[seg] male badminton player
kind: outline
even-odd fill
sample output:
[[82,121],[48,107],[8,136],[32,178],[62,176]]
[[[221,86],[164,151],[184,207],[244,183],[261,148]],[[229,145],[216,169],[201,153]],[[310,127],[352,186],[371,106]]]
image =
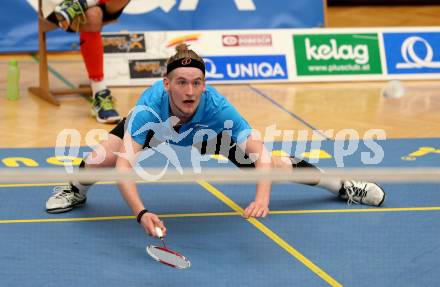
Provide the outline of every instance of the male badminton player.
[[43,0],[43,13],[47,20],[59,26],[66,31],[71,32],[79,32],[80,45],[80,49],[87,71],[93,95],[92,101],[91,112],[98,122],[102,123],[113,124],[119,122],[121,118],[115,108],[113,102],[110,90],[108,89],[104,80],[104,50],[101,35],[101,31],[104,25],[119,18],[123,10],[130,0]]
[[[205,83],[205,65],[203,59],[185,45],[178,45],[176,54],[168,59],[166,76],[151,87],[143,92],[131,114],[114,128],[109,134],[108,140],[104,141],[92,154],[81,163],[81,168],[114,167],[120,170],[132,170],[132,157],[142,151],[149,150],[164,141],[177,145],[195,147],[203,154],[222,154],[240,168],[249,167],[260,169],[268,169],[279,167],[292,169],[305,168],[320,174],[321,170],[306,161],[291,157],[279,158],[272,157],[261,141],[253,133],[248,123],[227,100],[212,87]],[[324,188],[343,199],[351,202],[376,206],[380,206],[386,197],[384,191],[374,183],[324,178],[310,184]],[[135,183],[127,181],[119,183],[119,189],[138,221],[150,235],[155,235],[155,227],[160,227],[166,235],[166,228],[156,214],[147,210],[139,196]],[[49,213],[64,212],[85,203],[90,183],[71,182],[67,187],[56,187],[55,193],[47,200],[46,209]],[[261,181],[257,183],[255,199],[246,208],[243,217],[265,217],[269,212],[271,181]],[[211,133],[204,133],[200,136],[199,129],[210,129]],[[115,156],[116,152],[125,156]],[[101,156],[101,161],[94,160]]]

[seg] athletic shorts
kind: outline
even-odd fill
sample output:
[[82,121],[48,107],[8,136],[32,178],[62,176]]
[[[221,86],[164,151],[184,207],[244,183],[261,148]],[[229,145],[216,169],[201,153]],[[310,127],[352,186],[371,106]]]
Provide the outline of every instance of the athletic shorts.
[[[196,147],[202,155],[211,154],[222,155],[226,157],[233,163],[238,167],[242,168],[255,167],[255,164],[251,160],[247,154],[231,139],[229,139],[229,148],[225,149],[226,148],[221,149],[222,137],[220,133],[215,140],[214,138],[212,141],[205,141],[195,144],[194,147]],[[125,131],[125,126],[126,118],[125,118],[117,124],[109,133],[123,139]],[[145,141],[143,145],[143,149],[150,148],[155,146],[161,142],[154,142],[154,133],[151,129],[147,134]]]

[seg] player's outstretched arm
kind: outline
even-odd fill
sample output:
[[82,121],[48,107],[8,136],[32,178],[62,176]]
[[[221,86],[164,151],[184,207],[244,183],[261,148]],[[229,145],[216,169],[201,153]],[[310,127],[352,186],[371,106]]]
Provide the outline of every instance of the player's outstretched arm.
[[[166,229],[163,223],[156,214],[149,212],[142,212],[146,209],[140,197],[135,183],[131,180],[126,180],[118,182],[119,189],[123,197],[140,223],[148,234],[152,236],[156,236],[155,227],[160,227],[165,237],[166,234]],[[124,144],[122,144],[116,164],[116,168],[121,171],[132,170],[132,163],[136,162],[137,155],[142,149],[141,145],[134,141],[127,132],[124,136]]]
[[[271,187],[271,181],[265,180],[261,180],[257,183],[255,200],[251,202],[245,210],[243,217],[247,218],[252,217],[258,218],[267,216],[269,212],[269,207]],[[243,150],[244,148],[246,154],[252,157],[256,157],[255,165],[257,169],[271,169],[272,167],[271,155],[268,150],[264,147],[263,142],[251,134],[246,141],[239,145]]]

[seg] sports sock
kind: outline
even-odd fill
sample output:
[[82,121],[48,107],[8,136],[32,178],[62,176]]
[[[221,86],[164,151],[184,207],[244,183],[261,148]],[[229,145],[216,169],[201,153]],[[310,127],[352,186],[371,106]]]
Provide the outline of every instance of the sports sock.
[[[309,183],[306,185],[314,186],[318,186],[327,190],[335,194],[339,195],[339,192],[342,186],[342,180],[338,179],[326,178],[322,178],[317,182],[313,183]],[[318,176],[320,173],[324,173],[324,171],[317,167],[303,160],[298,159],[293,157],[291,157],[292,164],[293,168],[308,168],[312,171],[316,172]]]
[[86,0],[87,6],[88,7],[90,8],[91,7],[95,6],[99,4],[99,0]]
[[80,32],[80,48],[86,68],[88,73],[89,79],[96,81],[102,80],[104,76],[103,65],[103,57],[104,53],[103,44],[100,32]]
[[103,90],[107,89],[107,87],[104,81],[103,80],[99,81],[90,80],[92,91],[94,97],[98,91],[99,92]]
[[[78,192],[84,194],[86,194],[88,190],[94,183],[86,183],[77,181],[74,181],[70,182],[70,186],[71,185],[74,192]],[[85,162],[86,161],[82,160],[79,167],[81,169],[85,168]]]
[[80,41],[81,53],[83,57],[87,70],[91,85],[93,96],[98,92],[107,88],[103,80],[104,76],[103,66],[104,68],[103,57],[104,51],[103,44],[100,32],[80,32]]

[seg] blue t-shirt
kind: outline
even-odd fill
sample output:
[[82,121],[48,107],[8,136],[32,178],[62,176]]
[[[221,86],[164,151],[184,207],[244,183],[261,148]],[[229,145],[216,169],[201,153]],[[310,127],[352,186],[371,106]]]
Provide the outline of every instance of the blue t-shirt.
[[181,146],[190,146],[199,142],[213,139],[222,132],[230,135],[233,141],[237,143],[241,143],[247,139],[251,132],[251,127],[247,122],[230,103],[211,86],[206,84],[205,92],[202,93],[199,105],[191,120],[182,125],[177,133],[171,126],[171,117],[169,105],[169,95],[164,88],[163,81],[161,80],[156,82],[148,89],[143,92],[126,123],[127,129],[134,140],[140,145],[144,145],[147,134],[150,130],[154,131],[154,135],[158,140]]

